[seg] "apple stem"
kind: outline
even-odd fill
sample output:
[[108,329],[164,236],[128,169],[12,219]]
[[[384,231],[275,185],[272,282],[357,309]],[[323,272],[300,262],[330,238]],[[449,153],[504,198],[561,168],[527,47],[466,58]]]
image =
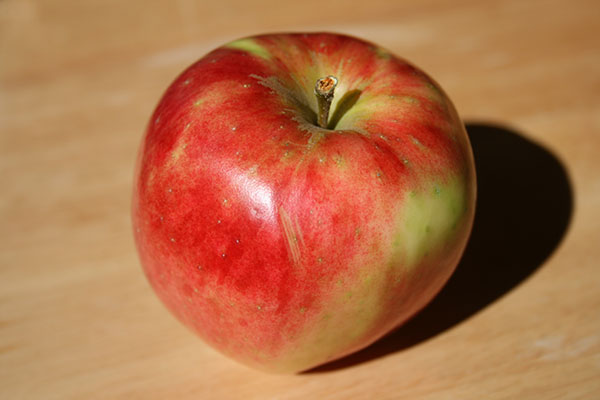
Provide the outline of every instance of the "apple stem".
[[325,77],[324,77],[317,80],[314,91],[317,98],[318,110],[318,125],[322,128],[326,129],[327,127],[328,118],[331,105],[334,95],[334,91],[338,81],[336,77],[330,75]]

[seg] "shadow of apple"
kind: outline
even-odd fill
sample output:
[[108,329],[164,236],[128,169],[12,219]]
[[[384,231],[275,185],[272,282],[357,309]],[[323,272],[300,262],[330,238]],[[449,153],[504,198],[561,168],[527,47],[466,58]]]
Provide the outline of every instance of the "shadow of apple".
[[444,288],[428,306],[397,330],[365,349],[341,359],[310,370],[305,373],[326,372],[348,367],[408,348],[427,340],[466,320],[513,289],[539,268],[558,246],[568,228],[573,206],[573,193],[566,169],[550,151],[503,126],[473,123],[466,125],[473,149],[477,173],[478,195],[475,219],[472,233],[463,257],[454,274]]

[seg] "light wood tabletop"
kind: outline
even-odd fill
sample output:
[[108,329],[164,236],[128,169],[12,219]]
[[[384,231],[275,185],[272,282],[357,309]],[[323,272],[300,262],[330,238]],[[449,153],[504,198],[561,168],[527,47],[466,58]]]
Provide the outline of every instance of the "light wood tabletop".
[[[0,399],[600,399],[600,29],[599,1],[401,1],[373,0],[364,2],[318,1],[129,1],[5,0],[0,3],[0,317]],[[323,30],[347,33],[378,43],[423,68],[443,86],[458,108],[472,140],[478,172],[479,196],[475,226],[465,256],[447,287],[422,313],[396,332],[357,354],[300,375],[271,375],[243,367],[212,350],[172,317],[153,293],[142,272],[133,243],[130,212],[134,160],[146,123],[161,94],[180,71],[216,46],[236,38],[265,32]]]

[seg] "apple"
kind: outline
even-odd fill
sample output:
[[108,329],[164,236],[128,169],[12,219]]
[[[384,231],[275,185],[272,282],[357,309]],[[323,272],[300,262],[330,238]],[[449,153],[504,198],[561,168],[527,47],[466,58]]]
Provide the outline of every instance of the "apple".
[[136,243],[145,274],[158,296],[182,322],[220,352],[247,365],[272,372],[300,372],[360,350],[406,322],[435,296],[452,274],[465,247],[472,226],[476,192],[474,163],[468,137],[454,106],[437,83],[419,69],[378,46],[352,37],[328,33],[262,35],[236,40],[214,50],[185,70],[168,88],[150,119],[139,153],[135,175],[132,216]]

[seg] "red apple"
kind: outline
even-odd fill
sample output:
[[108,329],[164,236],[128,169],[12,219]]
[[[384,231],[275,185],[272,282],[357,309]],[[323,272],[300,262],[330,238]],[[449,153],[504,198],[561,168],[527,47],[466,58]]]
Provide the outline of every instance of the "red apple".
[[419,69],[373,44],[344,35],[315,33],[266,35],[238,40],[212,51],[183,72],[166,91],[147,128],[137,162],[133,203],[135,237],[144,270],[157,295],[179,319],[219,351],[245,364],[269,371],[286,372],[302,371],[366,347],[407,320],[430,301],[450,277],[464,249],[472,226],[476,190],[473,158],[466,132],[452,103],[436,83]]

